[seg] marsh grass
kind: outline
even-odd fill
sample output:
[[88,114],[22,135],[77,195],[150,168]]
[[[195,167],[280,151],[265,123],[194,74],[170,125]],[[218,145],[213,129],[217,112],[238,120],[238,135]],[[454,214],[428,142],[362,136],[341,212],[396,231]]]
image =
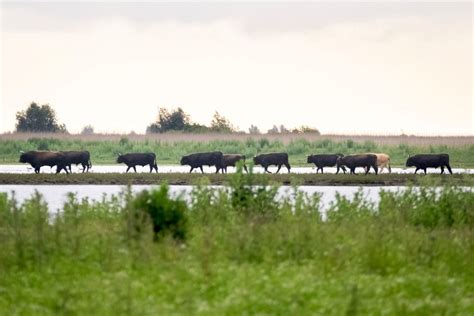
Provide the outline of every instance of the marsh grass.
[[[154,192],[134,196],[129,188],[117,196],[105,197],[100,201],[79,200],[71,193],[61,212],[51,214],[41,195],[37,193],[20,205],[13,195],[0,194],[0,292],[0,314],[44,315],[55,314],[229,315],[242,314],[355,315],[379,314],[390,315],[469,315],[474,312],[474,264],[474,196],[470,190],[453,187],[420,186],[397,192],[381,191],[379,204],[368,202],[360,190],[351,200],[338,195],[330,206],[326,220],[322,220],[320,212],[320,195],[308,195],[294,190],[293,195],[280,199],[275,198],[276,189],[269,181],[263,186],[254,186],[254,175],[236,173],[227,187],[217,190],[208,186],[208,181],[202,178],[191,194],[188,206],[181,211],[186,219],[185,238],[173,238],[173,233],[156,238],[152,222],[137,202]],[[164,196],[163,186],[157,198],[147,199],[146,205],[173,203],[174,198]]]

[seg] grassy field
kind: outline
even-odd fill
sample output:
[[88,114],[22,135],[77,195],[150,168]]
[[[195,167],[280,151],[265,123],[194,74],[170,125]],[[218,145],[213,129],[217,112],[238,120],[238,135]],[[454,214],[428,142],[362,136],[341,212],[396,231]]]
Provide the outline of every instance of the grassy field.
[[298,192],[285,200],[275,200],[276,187],[249,187],[251,179],[238,174],[233,176],[228,194],[199,185],[192,191],[190,204],[169,198],[166,186],[134,197],[129,190],[117,197],[110,197],[98,202],[79,201],[71,194],[61,213],[51,217],[46,204],[38,194],[21,204],[4,194],[0,194],[0,238],[2,245],[0,256],[0,315],[11,315],[255,315],[474,315],[474,194],[452,186],[437,190],[428,186],[397,192],[381,192],[378,205],[364,200],[360,192],[351,201],[339,195],[331,205],[324,222],[319,215],[319,195],[309,196]]
[[385,136],[295,135],[274,135],[208,134],[169,134],[147,135],[93,135],[89,136],[44,134],[3,134],[0,138],[0,164],[18,163],[20,151],[37,150],[90,150],[92,164],[114,164],[118,153],[135,152],[153,152],[157,154],[158,164],[178,164],[182,155],[196,152],[217,150],[227,153],[241,153],[249,157],[259,153],[280,151],[289,153],[290,163],[294,166],[302,166],[307,165],[306,160],[307,155],[321,153],[341,153],[346,154],[372,152],[381,152],[388,153],[391,157],[393,166],[403,166],[409,154],[426,153],[449,153],[452,167],[467,168],[474,168],[474,137],[431,137]]
[[[167,183],[171,185],[194,185],[204,181],[213,185],[227,185],[232,181],[233,174],[226,174],[174,173],[127,173],[76,173],[68,175],[64,173],[58,174],[33,174],[0,174],[0,184],[115,184],[156,184]],[[404,174],[382,174],[378,175],[372,174],[367,175],[331,174],[255,174],[251,176],[256,184],[264,184],[269,182],[280,185],[308,185],[312,186],[353,185],[362,185],[366,186],[373,185],[381,186],[434,184],[443,185],[474,186],[474,174],[456,174],[450,175],[430,174],[426,175]]]

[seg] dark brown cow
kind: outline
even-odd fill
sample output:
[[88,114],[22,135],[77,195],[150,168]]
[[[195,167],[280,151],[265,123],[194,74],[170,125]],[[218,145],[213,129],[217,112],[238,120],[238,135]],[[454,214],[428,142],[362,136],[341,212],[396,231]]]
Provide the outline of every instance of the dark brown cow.
[[217,173],[224,168],[223,156],[222,152],[215,151],[217,152],[210,152],[196,153],[188,155],[182,157],[180,163],[182,165],[188,165],[191,167],[190,174],[195,168],[199,168],[203,174],[203,165],[212,166],[216,166],[216,173]]
[[278,166],[276,173],[278,173],[283,165],[285,165],[288,170],[288,174],[290,171],[291,167],[288,160],[288,154],[286,153],[267,153],[265,154],[261,154],[254,157],[253,160],[255,165],[260,165],[264,168],[265,172],[271,173],[271,172],[267,170],[270,165],[274,165]]
[[358,167],[362,167],[366,168],[365,174],[367,175],[371,167],[373,168],[376,174],[378,174],[377,156],[373,154],[358,154],[352,155],[337,158],[337,165],[341,167],[346,165],[350,170],[350,174],[356,174],[354,170]]
[[224,172],[227,173],[227,168],[228,166],[232,166],[235,167],[237,162],[242,160],[243,162],[243,167],[246,172],[248,172],[247,168],[245,164],[245,159],[246,159],[245,155],[237,154],[224,154],[223,157],[223,163],[224,165],[222,170],[223,174]]
[[71,165],[74,164],[76,165],[81,164],[83,168],[82,172],[88,172],[89,170],[92,166],[90,159],[90,153],[87,151],[60,151],[66,155],[67,166],[69,167],[69,170],[72,174],[72,170]]
[[49,167],[57,166],[56,173],[60,173],[63,168],[67,173],[69,173],[66,167],[67,166],[67,162],[65,154],[61,152],[45,151],[30,151],[21,153],[20,157],[19,162],[24,163],[29,163],[34,169],[36,174],[40,173],[40,168],[43,166],[51,166]]
[[344,166],[338,166],[337,163],[337,158],[345,156],[342,154],[320,154],[318,155],[311,155],[307,157],[307,163],[314,163],[317,168],[316,171],[317,174],[320,169],[322,174],[323,172],[323,168],[326,167],[331,167],[336,166],[337,168],[336,174],[338,174],[340,169],[342,169],[345,174],[346,170]]
[[441,167],[441,175],[444,171],[445,166],[452,175],[452,171],[449,162],[449,154],[418,154],[420,155],[415,155],[408,158],[406,162],[406,167],[416,167],[415,175],[419,169],[422,169],[426,175],[427,168],[436,168]]
[[132,167],[136,173],[136,165],[144,166],[149,165],[150,169],[150,173],[155,169],[158,174],[158,169],[156,161],[156,155],[153,153],[128,153],[126,154],[119,154],[117,159],[117,163],[123,163],[127,165],[127,171],[126,169],[127,174],[129,170]]

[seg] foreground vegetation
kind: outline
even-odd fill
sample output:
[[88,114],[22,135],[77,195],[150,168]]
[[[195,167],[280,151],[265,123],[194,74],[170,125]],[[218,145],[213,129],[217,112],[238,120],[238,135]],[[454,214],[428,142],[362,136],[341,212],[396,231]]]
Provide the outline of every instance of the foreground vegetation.
[[[93,173],[53,174],[49,173],[33,174],[18,174],[0,173],[0,184],[98,184],[147,184],[151,185],[155,184],[166,183],[173,185],[195,185],[204,180],[213,185],[227,185],[231,182],[233,175],[229,174],[172,173]],[[442,185],[474,186],[474,174],[441,174],[389,174],[385,173],[377,175],[373,174],[363,175],[362,170],[359,175],[341,174],[289,174],[285,173],[279,174],[253,174],[253,180],[255,184],[273,183],[279,185],[307,185],[316,186],[339,185],[373,185],[382,186],[435,184]]]
[[182,155],[197,152],[218,150],[226,153],[241,153],[251,157],[259,153],[270,152],[288,152],[291,165],[296,166],[307,166],[306,158],[308,154],[329,153],[341,153],[346,154],[370,152],[382,152],[390,154],[393,166],[404,166],[408,155],[420,153],[446,153],[450,155],[451,165],[455,168],[474,168],[474,141],[467,137],[457,141],[453,139],[446,144],[437,139],[433,139],[431,144],[421,138],[419,142],[406,138],[401,137],[386,143],[375,137],[367,138],[353,137],[361,141],[353,141],[350,137],[333,140],[319,136],[313,139],[302,136],[298,138],[279,136],[274,137],[264,136],[255,137],[234,135],[235,139],[216,139],[210,136],[206,139],[206,135],[198,135],[199,139],[191,139],[192,135],[181,137],[177,134],[175,142],[170,135],[151,138],[143,138],[123,137],[116,139],[79,138],[64,136],[59,136],[43,138],[33,136],[25,139],[20,137],[5,137],[0,140],[0,164],[11,163],[18,163],[19,151],[38,150],[86,150],[90,151],[93,164],[115,164],[117,153],[136,152],[153,152],[157,154],[158,164],[178,164]]
[[380,201],[376,204],[366,201],[360,191],[350,200],[338,195],[329,208],[325,220],[320,216],[320,195],[310,196],[297,192],[287,198],[276,199],[276,187],[254,187],[252,178],[236,173],[226,191],[213,189],[205,185],[197,186],[190,196],[190,202],[168,196],[166,184],[152,191],[133,196],[129,189],[117,197],[109,197],[97,202],[78,200],[72,193],[60,213],[50,214],[47,206],[38,193],[20,205],[12,196],[0,195],[0,237],[2,248],[0,255],[0,314],[43,315],[61,314],[214,315],[254,314],[309,315],[472,315],[474,311],[474,194],[456,187],[433,188],[424,186],[397,192],[380,192]]

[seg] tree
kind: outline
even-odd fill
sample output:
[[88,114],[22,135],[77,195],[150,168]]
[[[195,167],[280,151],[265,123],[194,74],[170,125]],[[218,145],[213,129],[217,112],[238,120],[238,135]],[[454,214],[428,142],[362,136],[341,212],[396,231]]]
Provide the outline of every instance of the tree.
[[279,132],[278,127],[275,125],[273,125],[273,127],[267,131],[267,134],[278,134]]
[[88,125],[84,126],[81,132],[81,135],[93,135],[94,133],[94,129],[92,125]]
[[183,131],[190,127],[190,119],[189,115],[184,112],[182,108],[178,107],[178,109],[170,111],[165,108],[160,108],[157,120],[155,123],[150,124],[147,128],[146,133],[161,133],[166,132],[171,130],[178,131]]
[[261,133],[258,127],[252,124],[249,129],[249,134],[261,134]]
[[292,132],[292,133],[305,134],[311,134],[320,135],[320,133],[318,129],[311,127],[303,125],[301,127],[293,129]]
[[214,131],[222,133],[231,133],[235,131],[235,129],[228,119],[221,115],[216,111],[214,112],[213,118],[211,122],[211,130]]
[[290,129],[289,131],[283,124],[281,124],[279,130],[280,128],[280,133],[282,134],[286,134],[290,133]]
[[57,122],[56,114],[49,104],[45,104],[40,106],[36,103],[32,102],[26,111],[20,111],[16,113],[16,121],[17,119],[16,128],[16,132],[56,132],[67,133],[66,126]]

